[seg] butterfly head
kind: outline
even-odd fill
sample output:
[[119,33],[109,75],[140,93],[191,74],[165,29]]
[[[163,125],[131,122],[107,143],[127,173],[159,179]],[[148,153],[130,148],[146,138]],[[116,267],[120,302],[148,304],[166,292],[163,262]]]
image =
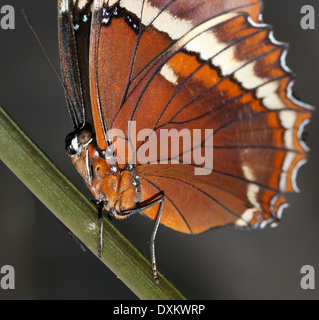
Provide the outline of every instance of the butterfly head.
[[65,140],[65,144],[66,152],[71,156],[75,155],[79,155],[83,150],[85,148],[91,143],[93,142],[94,136],[91,129],[90,125],[86,125],[82,128],[74,131],[67,135]]

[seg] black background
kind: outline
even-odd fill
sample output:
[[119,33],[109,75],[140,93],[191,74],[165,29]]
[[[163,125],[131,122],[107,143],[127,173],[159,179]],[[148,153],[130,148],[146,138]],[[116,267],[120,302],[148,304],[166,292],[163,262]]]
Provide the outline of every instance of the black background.
[[[288,196],[291,206],[286,210],[279,228],[259,231],[244,232],[227,228],[223,228],[195,236],[181,234],[160,226],[156,244],[157,250],[158,266],[189,299],[314,299],[319,297],[319,281],[315,290],[302,290],[300,286],[300,268],[306,264],[313,265],[319,276],[319,260],[318,167],[318,114],[314,113],[311,124],[306,128],[309,135],[307,143],[311,148],[309,162],[299,172],[298,185],[302,193]],[[0,266],[7,264],[14,266],[16,274],[16,290],[0,290],[0,299],[136,299],[134,294],[90,252],[84,253],[79,250],[59,222],[1,162],[0,167]],[[25,9],[45,48],[59,71],[56,13],[56,1],[31,0],[27,1],[9,1],[0,1],[0,6],[7,4],[13,5],[16,11],[16,30],[0,30],[0,102],[30,136],[81,189],[88,193],[64,151],[64,137],[72,128],[61,85],[24,20],[20,9]],[[298,97],[315,106],[319,106],[318,87],[319,63],[319,2],[310,0],[265,0],[264,21],[274,26],[276,39],[290,43],[287,64],[298,74],[294,88]],[[143,252],[148,255],[148,242],[153,226],[151,221],[141,216],[134,216],[130,219],[116,223]],[[315,30],[302,30],[300,26],[300,8],[306,4],[314,5],[316,12],[317,24]]]

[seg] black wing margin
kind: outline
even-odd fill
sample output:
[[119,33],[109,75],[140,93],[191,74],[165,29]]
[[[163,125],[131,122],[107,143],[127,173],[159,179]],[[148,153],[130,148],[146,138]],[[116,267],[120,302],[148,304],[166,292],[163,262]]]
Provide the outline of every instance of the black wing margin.
[[89,44],[91,24],[91,8],[93,0],[82,1],[76,0],[58,0],[58,28],[60,55],[61,72],[62,72],[65,89],[65,93],[68,106],[72,121],[75,129],[79,129],[86,123],[90,123],[93,128],[93,123],[91,109],[89,82]]

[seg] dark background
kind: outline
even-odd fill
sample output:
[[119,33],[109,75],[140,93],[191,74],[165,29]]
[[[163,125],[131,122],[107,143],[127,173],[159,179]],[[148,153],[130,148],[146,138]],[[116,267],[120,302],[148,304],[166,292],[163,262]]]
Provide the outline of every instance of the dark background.
[[[223,228],[195,236],[184,235],[161,226],[156,241],[158,266],[189,299],[315,299],[319,297],[319,281],[316,280],[316,290],[302,290],[300,286],[300,270],[303,265],[313,265],[319,275],[319,230],[318,195],[319,180],[318,163],[319,157],[318,142],[319,130],[318,113],[314,113],[313,120],[306,130],[309,134],[308,144],[311,148],[309,162],[299,171],[298,184],[301,190],[300,194],[288,196],[291,206],[286,210],[279,228],[259,231],[244,232],[227,228]],[[77,247],[52,213],[48,211],[18,179],[0,161],[0,266],[7,264],[14,266],[16,274],[16,290],[0,290],[0,299],[136,299],[134,294],[90,252],[84,253]],[[54,65],[59,70],[56,16],[56,1],[31,0],[27,1],[8,1],[0,4],[12,4],[16,10],[16,30],[0,31],[0,102],[21,126],[53,160],[82,190],[87,191],[64,151],[64,137],[72,129],[61,85],[25,22],[20,9],[25,8],[29,17]],[[297,74],[294,90],[305,102],[319,106],[318,86],[319,64],[319,2],[310,0],[265,0],[264,20],[274,26],[275,36],[278,40],[290,43],[287,63]],[[148,255],[148,242],[154,223],[139,215],[117,224],[139,248]],[[300,26],[300,8],[307,3],[315,7],[317,21],[316,30],[302,30]]]

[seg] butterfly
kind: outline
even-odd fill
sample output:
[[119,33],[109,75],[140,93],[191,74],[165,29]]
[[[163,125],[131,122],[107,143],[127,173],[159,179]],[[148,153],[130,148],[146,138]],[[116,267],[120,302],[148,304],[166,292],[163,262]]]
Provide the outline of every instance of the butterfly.
[[[58,15],[60,58],[67,104],[75,130],[66,137],[66,149],[72,161],[99,205],[100,237],[98,251],[100,256],[102,249],[103,210],[109,215],[121,219],[139,212],[156,221],[150,242],[153,277],[158,284],[154,242],[156,233],[160,223],[180,232],[191,234],[198,234],[213,228],[230,225],[243,229],[273,227],[277,225],[287,204],[283,192],[298,192],[296,177],[298,169],[305,163],[307,148],[302,138],[303,130],[310,120],[312,107],[296,99],[292,94],[293,74],[285,62],[287,46],[274,38],[272,28],[262,22],[262,1],[252,0],[58,0]],[[197,160],[195,152],[213,152],[213,167]],[[162,132],[177,133],[177,140],[169,137],[164,144],[159,143]],[[186,132],[182,144],[178,135]]]

